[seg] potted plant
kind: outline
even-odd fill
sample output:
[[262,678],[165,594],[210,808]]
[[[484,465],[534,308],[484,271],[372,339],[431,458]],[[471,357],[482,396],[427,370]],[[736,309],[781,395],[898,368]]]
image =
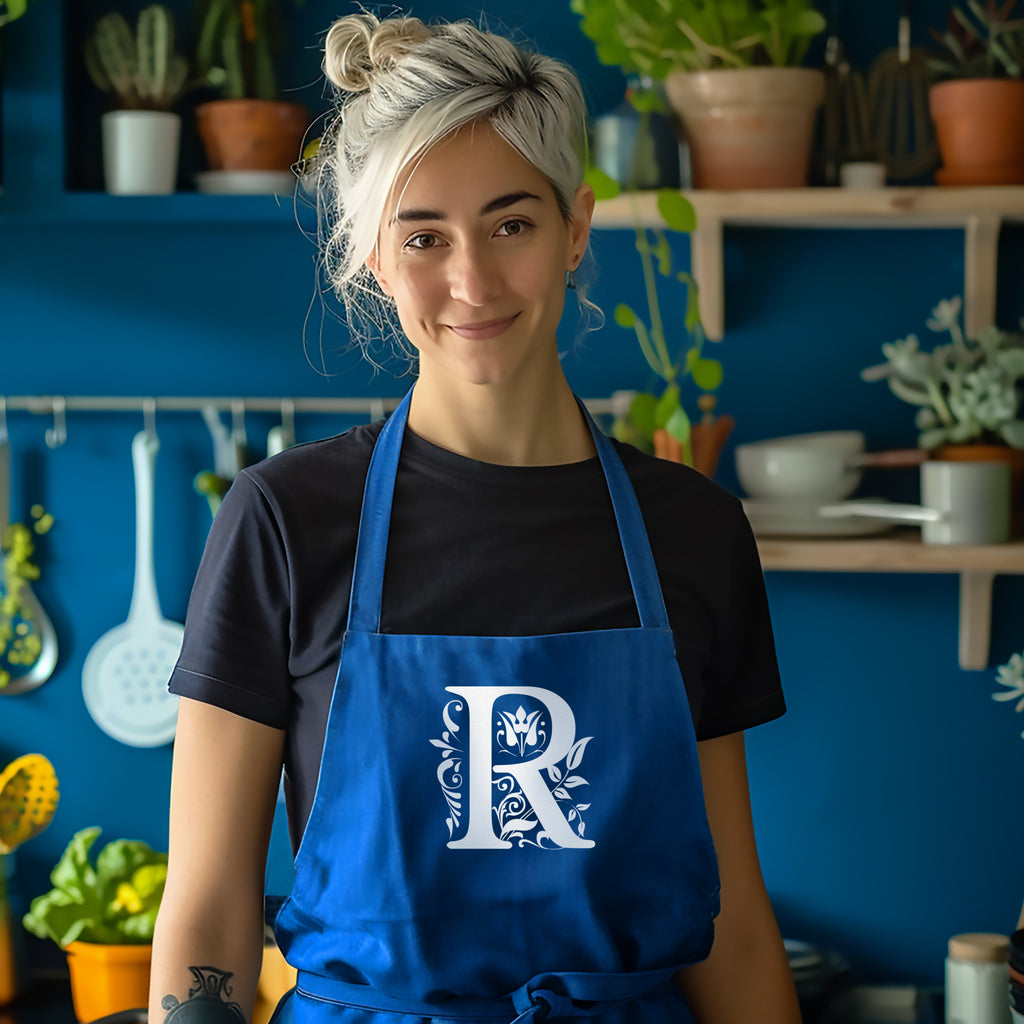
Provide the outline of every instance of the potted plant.
[[974,339],[966,338],[960,323],[961,299],[957,297],[938,303],[926,325],[934,332],[950,334],[951,342],[923,352],[916,335],[881,345],[886,362],[861,371],[862,380],[885,380],[896,397],[919,408],[914,421],[919,431],[918,446],[932,451],[937,459],[964,461],[1000,460],[1010,464],[1012,496],[1011,524],[1014,534],[1019,536],[1024,525],[1021,490],[1024,485],[1024,419],[1021,415],[1021,402],[1024,397],[1024,335],[988,326]]
[[942,185],[995,185],[1024,184],[1024,17],[1012,18],[1018,0],[967,0],[967,8],[951,7],[944,32],[932,31],[947,52],[929,62],[936,81],[929,89],[929,103],[944,166],[936,172],[936,181]]
[[[645,284],[649,323],[626,303],[618,303],[612,315],[618,327],[633,331],[646,361],[660,383],[656,390],[620,392],[612,431],[617,438],[663,458],[692,466],[710,477],[714,476],[721,450],[735,423],[731,416],[713,416],[716,400],[712,393],[722,381],[722,364],[702,352],[706,338],[700,321],[697,283],[690,273],[673,271],[670,245],[664,230],[643,225],[633,187],[626,187]],[[685,284],[685,337],[674,355],[670,349],[660,309],[656,275]],[[657,190],[657,207],[668,229],[687,233],[693,230],[697,219],[692,204],[676,189]],[[623,191],[621,185],[598,168],[589,167],[587,177],[598,199],[612,199]],[[695,425],[684,407],[681,386],[688,377],[701,392],[697,401],[703,419]],[[649,104],[640,100],[641,115],[649,113]]]
[[[222,98],[200,104],[196,111],[198,128],[212,172],[236,172],[232,180],[240,182],[238,191],[269,190],[262,182],[276,179],[245,172],[278,172],[278,179],[298,160],[310,115],[304,106],[279,99],[275,62],[283,46],[281,13],[275,0],[201,0],[199,11],[199,35],[196,52],[197,66],[206,80],[220,90]],[[222,175],[220,189],[229,190]]]
[[112,11],[99,19],[84,45],[85,68],[98,88],[111,95],[113,108],[102,116],[103,158],[106,189],[113,194],[168,194],[174,191],[177,171],[181,118],[170,109],[186,89],[188,61],[175,51],[174,20],[168,8],[154,3],[140,11],[134,34],[122,14]]
[[825,29],[825,20],[809,0],[735,0],[727,5],[709,0],[632,0],[628,5],[615,0],[569,0],[573,10],[581,16],[581,30],[596,43],[598,60],[664,82],[668,99],[678,115],[690,146],[694,187],[724,189],[805,186],[816,111],[823,101],[825,84],[823,71],[799,67],[811,39]]
[[75,1013],[79,1021],[91,1021],[119,1011],[147,1006],[152,937],[166,876],[167,855],[138,840],[122,839],[107,843],[92,863],[89,853],[102,829],[93,826],[75,833],[51,874],[52,890],[35,898],[22,922],[33,935],[56,942],[67,952]]

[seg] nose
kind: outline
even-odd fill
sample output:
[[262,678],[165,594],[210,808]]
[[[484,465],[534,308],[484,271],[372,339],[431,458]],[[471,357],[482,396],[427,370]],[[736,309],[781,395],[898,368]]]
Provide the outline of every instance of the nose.
[[455,249],[449,260],[449,287],[452,298],[471,306],[482,307],[493,301],[500,294],[502,287],[500,269],[496,260],[487,254],[483,247],[473,246],[466,246]]

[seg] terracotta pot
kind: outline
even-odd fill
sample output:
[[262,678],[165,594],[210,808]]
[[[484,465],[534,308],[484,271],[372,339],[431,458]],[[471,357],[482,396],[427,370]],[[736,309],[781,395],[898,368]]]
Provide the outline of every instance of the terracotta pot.
[[146,1007],[148,1002],[152,949],[151,945],[109,945],[79,942],[73,942],[66,947],[75,1015],[79,1022],[91,1022],[107,1015],[125,1010]]
[[302,141],[309,122],[309,114],[304,106],[288,102],[251,99],[213,101],[199,105],[196,109],[197,125],[211,170],[287,170],[301,157]]
[[929,91],[930,110],[936,129],[943,167],[936,172],[936,182],[945,185],[1004,185],[1024,183],[1024,80],[970,79],[943,82],[932,86]]
[[1000,445],[976,444],[964,444],[940,447],[932,454],[936,459],[947,461],[999,461],[1008,463],[1010,467],[1011,493],[1010,528],[1012,538],[1024,536],[1024,450]]
[[780,188],[804,187],[807,183],[809,159],[817,108],[822,104],[826,87],[823,71],[800,68],[759,67],[755,68],[670,73],[665,83],[668,100],[680,118],[690,149],[694,187],[714,189]]

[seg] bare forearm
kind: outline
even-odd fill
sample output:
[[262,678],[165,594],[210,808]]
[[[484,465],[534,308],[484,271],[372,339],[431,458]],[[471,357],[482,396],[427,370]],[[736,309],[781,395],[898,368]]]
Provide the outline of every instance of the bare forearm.
[[801,1018],[790,966],[773,917],[759,925],[748,920],[741,935],[732,941],[726,934],[719,937],[708,959],[678,973],[677,979],[697,1024],[729,1024],[741,1020],[756,1020],[761,1024],[800,1024]]
[[148,1019],[156,1024],[163,1024],[170,1011],[183,1004],[185,1008],[178,1009],[173,1018],[176,1024],[250,1024],[261,960],[263,931],[261,914],[251,912],[203,916],[177,913],[165,904],[166,914],[162,911],[155,935]]

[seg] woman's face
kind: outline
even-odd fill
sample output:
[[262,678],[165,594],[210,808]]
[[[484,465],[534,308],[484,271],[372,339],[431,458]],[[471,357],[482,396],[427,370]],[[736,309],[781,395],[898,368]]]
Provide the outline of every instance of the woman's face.
[[556,329],[564,307],[566,271],[576,266],[585,250],[594,193],[585,185],[577,193],[573,219],[568,225],[559,211],[554,191],[544,176],[486,124],[469,125],[433,147],[395,187],[380,227],[377,252],[369,264],[384,292],[394,299],[404,332],[420,354],[420,377],[438,373],[476,384],[503,384],[530,373],[544,374],[557,364]]

